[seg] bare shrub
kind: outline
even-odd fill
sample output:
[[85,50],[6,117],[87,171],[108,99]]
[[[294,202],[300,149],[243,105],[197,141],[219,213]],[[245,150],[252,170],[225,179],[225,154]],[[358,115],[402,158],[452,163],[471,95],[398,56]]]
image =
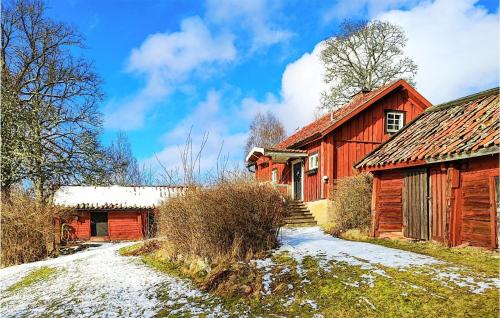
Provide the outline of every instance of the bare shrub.
[[372,175],[368,173],[362,173],[357,175],[339,179],[333,192],[331,198],[334,212],[332,217],[333,224],[329,231],[332,235],[337,236],[351,229],[356,229],[364,233],[368,233],[370,227],[371,215],[371,203],[372,181]]
[[269,185],[259,184],[252,180],[241,178],[226,179],[212,186],[192,188],[183,196],[166,201],[159,209],[159,235],[166,243],[164,247],[164,255],[173,260],[189,264],[200,262],[211,264],[228,260],[237,260],[251,257],[255,253],[269,250],[277,244],[277,236],[284,219],[286,203],[279,191]]
[[54,250],[54,208],[36,203],[33,197],[23,191],[17,189],[12,191],[8,200],[2,200],[1,223],[1,265],[6,266],[35,261],[49,256]]

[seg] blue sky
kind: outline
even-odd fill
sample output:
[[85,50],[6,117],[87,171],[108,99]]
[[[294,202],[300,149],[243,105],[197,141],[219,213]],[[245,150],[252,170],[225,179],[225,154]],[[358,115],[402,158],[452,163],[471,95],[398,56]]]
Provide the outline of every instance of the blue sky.
[[252,116],[258,111],[272,110],[283,120],[288,133],[314,119],[320,93],[326,87],[322,81],[322,68],[318,58],[322,41],[333,33],[342,19],[383,19],[401,25],[408,36],[407,54],[418,63],[417,89],[434,104],[498,85],[498,1],[450,0],[421,1],[389,0],[383,1],[359,0],[338,2],[324,1],[246,1],[227,0],[191,1],[73,0],[67,1],[49,0],[49,15],[75,25],[86,38],[88,47],[84,53],[94,61],[98,73],[103,78],[106,97],[100,108],[105,117],[103,141],[108,144],[118,130],[126,131],[131,141],[133,151],[140,162],[156,166],[155,153],[167,167],[178,165],[179,149],[191,127],[195,145],[200,142],[202,134],[208,131],[209,137],[202,165],[207,170],[214,165],[220,146],[224,142],[223,152],[229,154],[230,161],[241,163],[247,130]]

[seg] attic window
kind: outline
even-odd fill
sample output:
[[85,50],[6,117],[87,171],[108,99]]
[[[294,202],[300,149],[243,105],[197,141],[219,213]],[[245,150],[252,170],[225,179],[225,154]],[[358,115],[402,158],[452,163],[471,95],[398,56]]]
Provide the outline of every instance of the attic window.
[[395,133],[404,127],[405,121],[405,113],[402,111],[400,111],[386,110],[385,115],[385,129],[386,133]]

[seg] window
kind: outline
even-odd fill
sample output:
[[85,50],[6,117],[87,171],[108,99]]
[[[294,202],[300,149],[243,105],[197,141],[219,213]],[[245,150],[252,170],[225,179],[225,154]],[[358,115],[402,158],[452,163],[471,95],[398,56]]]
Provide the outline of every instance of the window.
[[398,131],[402,128],[403,128],[405,120],[405,113],[401,111],[386,111],[385,122],[385,127],[386,133],[394,133]]
[[318,169],[319,163],[319,157],[318,153],[317,153],[310,155],[308,159],[308,164],[309,170],[314,170]]
[[273,169],[272,172],[272,183],[274,184],[278,183],[278,171],[277,169]]

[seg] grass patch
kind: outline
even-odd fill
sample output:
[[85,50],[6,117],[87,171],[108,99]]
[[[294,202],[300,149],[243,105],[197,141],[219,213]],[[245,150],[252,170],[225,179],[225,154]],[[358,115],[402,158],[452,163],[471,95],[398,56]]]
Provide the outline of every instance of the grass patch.
[[29,273],[19,281],[8,287],[7,291],[14,292],[19,290],[30,286],[36,283],[50,279],[55,274],[57,270],[52,267],[41,267],[34,270]]
[[499,253],[476,247],[459,247],[449,248],[436,242],[426,241],[420,241],[414,242],[403,239],[389,239],[371,238],[356,231],[349,231],[340,236],[344,239],[366,242],[392,248],[404,250],[434,257],[441,260],[468,267],[475,271],[479,271],[492,276],[498,276],[500,262]]

